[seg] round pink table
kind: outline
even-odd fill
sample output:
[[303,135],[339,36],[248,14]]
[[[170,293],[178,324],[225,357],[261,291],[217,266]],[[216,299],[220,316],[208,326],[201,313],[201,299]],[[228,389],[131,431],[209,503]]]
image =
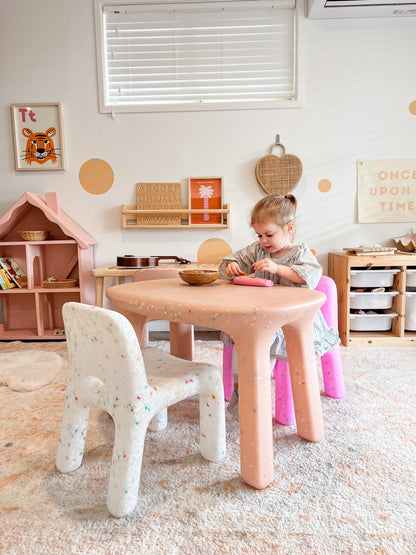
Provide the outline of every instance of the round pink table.
[[171,327],[171,353],[186,359],[192,358],[190,325],[194,324],[225,331],[233,338],[238,358],[239,379],[241,476],[246,483],[258,489],[266,488],[273,479],[273,455],[271,397],[270,344],[276,329],[283,328],[287,346],[298,434],[304,439],[315,442],[323,438],[324,431],[312,331],[313,321],[318,310],[325,300],[324,293],[304,288],[279,286],[267,287],[238,286],[229,281],[220,280],[205,286],[191,286],[176,278],[123,284],[108,288],[106,294],[117,309],[130,319],[141,341],[144,324],[150,320],[167,320],[173,323]]

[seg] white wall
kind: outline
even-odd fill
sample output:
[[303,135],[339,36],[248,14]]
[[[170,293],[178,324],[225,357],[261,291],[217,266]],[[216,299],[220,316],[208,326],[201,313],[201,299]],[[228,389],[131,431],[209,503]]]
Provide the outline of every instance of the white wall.
[[[173,254],[195,260],[199,243],[210,237],[221,237],[236,250],[255,239],[248,226],[250,208],[265,194],[255,180],[254,170],[257,160],[267,153],[277,133],[288,152],[302,159],[304,170],[302,180],[294,192],[299,202],[297,240],[306,242],[315,249],[325,270],[328,251],[364,244],[391,244],[392,237],[408,233],[413,224],[356,224],[356,160],[361,159],[416,158],[416,116],[409,112],[409,103],[416,99],[416,74],[414,63],[416,48],[416,18],[359,20],[303,21],[304,81],[304,108],[290,109],[147,114],[102,115],[98,109],[93,0],[49,1],[14,0],[2,3],[0,26],[1,87],[0,92],[0,214],[4,213],[23,192],[58,191],[62,209],[98,241],[95,251],[95,265],[114,263],[117,256],[128,253],[140,256]],[[135,204],[135,184],[140,181],[180,181],[185,185],[188,176],[213,176],[224,176],[224,200],[231,206],[231,228],[227,230],[120,230],[120,204]],[[62,102],[67,169],[63,172],[15,172],[9,104],[20,102]],[[79,167],[90,158],[102,158],[112,165],[115,175],[114,186],[104,195],[91,195],[81,187],[78,178]],[[316,185],[323,178],[330,179],[333,186],[329,193],[321,193]]]

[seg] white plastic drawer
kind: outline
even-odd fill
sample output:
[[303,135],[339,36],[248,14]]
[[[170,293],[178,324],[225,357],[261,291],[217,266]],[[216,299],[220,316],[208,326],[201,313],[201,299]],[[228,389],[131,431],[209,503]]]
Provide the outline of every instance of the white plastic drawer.
[[392,325],[392,321],[397,315],[398,313],[388,310],[383,313],[377,314],[350,314],[350,330],[357,331],[387,331],[391,329]]
[[367,288],[374,287],[390,287],[393,285],[394,275],[400,272],[400,269],[392,269],[386,270],[351,270],[350,273],[351,277],[350,284],[351,287],[363,287]]
[[416,269],[409,269],[409,267],[406,271],[406,286],[411,287],[416,287]]
[[350,309],[387,309],[392,307],[393,297],[400,293],[397,291],[392,291],[390,292],[377,293],[369,292],[350,292]]
[[406,292],[405,309],[405,330],[416,331],[416,292]]

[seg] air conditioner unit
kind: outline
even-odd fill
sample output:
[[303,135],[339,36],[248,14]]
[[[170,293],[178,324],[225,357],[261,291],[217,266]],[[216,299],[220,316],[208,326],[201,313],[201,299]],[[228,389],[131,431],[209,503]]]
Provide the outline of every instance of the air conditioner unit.
[[416,0],[317,0],[308,0],[308,18],[315,19],[326,19],[337,18],[341,19],[352,18],[402,17],[416,17]]

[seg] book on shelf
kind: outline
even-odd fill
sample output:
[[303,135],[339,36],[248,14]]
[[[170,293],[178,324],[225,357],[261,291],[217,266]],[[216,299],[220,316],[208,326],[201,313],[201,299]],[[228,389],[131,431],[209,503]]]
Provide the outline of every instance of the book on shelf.
[[6,271],[2,268],[0,268],[0,285],[2,290],[5,290],[17,287],[14,281],[10,280],[8,275]]
[[12,257],[0,257],[0,268],[3,270],[11,285],[7,288],[12,288],[16,286],[20,288],[24,288],[27,287],[27,276],[16,262]]
[[6,282],[4,277],[3,276],[1,269],[0,270],[0,288],[1,290],[5,290],[8,289],[8,286]]

